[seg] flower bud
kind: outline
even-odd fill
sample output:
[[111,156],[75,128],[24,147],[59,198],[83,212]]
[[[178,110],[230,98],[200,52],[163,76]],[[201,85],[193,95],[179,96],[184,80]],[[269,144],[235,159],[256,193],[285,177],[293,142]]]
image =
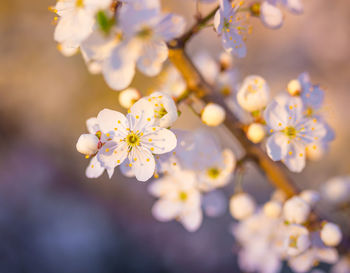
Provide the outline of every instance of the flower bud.
[[264,204],[263,211],[265,215],[271,218],[278,218],[281,214],[282,210],[282,206],[280,202],[276,201],[270,201]]
[[99,140],[96,135],[92,134],[82,134],[79,138],[76,144],[76,147],[77,151],[85,155],[91,155],[95,154],[98,150],[98,146]]
[[283,211],[284,219],[291,223],[301,224],[305,222],[306,222],[310,212],[310,205],[306,202],[300,197],[296,196],[295,196],[285,202],[283,209]]
[[342,233],[340,229],[337,224],[331,223],[326,223],[323,227],[320,234],[321,238],[325,245],[332,247],[333,247],[337,246],[340,242],[342,238]]
[[227,51],[225,51],[221,53],[219,57],[220,63],[221,68],[224,70],[228,69],[232,67],[233,59],[231,54],[226,52]]
[[202,112],[201,116],[202,122],[209,126],[217,126],[219,125],[224,121],[225,117],[225,110],[219,105],[214,103],[210,103],[206,105]]
[[237,100],[240,106],[246,111],[251,112],[257,111],[263,109],[267,105],[269,98],[269,88],[266,82],[262,77],[253,75],[245,78],[237,94]]
[[251,142],[255,143],[259,143],[264,139],[265,135],[265,128],[262,124],[258,123],[253,123],[249,125],[247,132],[247,137]]
[[350,177],[334,177],[325,183],[322,187],[322,188],[321,192],[323,197],[328,201],[334,204],[338,204],[344,202],[346,202],[350,200]]
[[238,220],[242,220],[248,217],[254,213],[256,205],[254,200],[253,199],[249,194],[245,193],[240,193],[232,196],[230,200],[230,210],[232,217]]
[[129,109],[141,96],[139,92],[134,88],[128,88],[120,92],[119,97],[119,102],[121,106],[127,109]]
[[295,79],[293,80],[292,80],[288,83],[287,88],[288,93],[292,96],[295,96],[300,94],[302,88],[300,83],[299,80]]
[[320,194],[318,192],[311,190],[303,190],[299,195],[303,200],[307,202],[310,206],[314,206],[320,199]]

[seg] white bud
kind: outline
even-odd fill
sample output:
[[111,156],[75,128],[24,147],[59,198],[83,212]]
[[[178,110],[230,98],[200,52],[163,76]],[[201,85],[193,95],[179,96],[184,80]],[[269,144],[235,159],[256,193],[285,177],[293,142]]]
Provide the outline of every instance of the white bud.
[[211,126],[217,126],[219,125],[224,121],[225,117],[225,110],[219,105],[214,103],[210,103],[206,105],[202,112],[201,117],[202,120],[206,125]]
[[293,80],[292,80],[288,83],[287,88],[288,93],[292,96],[295,96],[300,94],[301,90],[301,88],[302,88],[300,83],[299,80],[295,79]]
[[264,139],[266,131],[265,132],[265,128],[262,124],[258,123],[253,123],[249,125],[247,132],[247,138],[254,143],[259,143]]
[[253,112],[255,111],[262,110],[267,105],[269,98],[269,92],[270,94],[269,88],[266,82],[262,77],[253,75],[246,77],[241,86],[237,94],[237,100],[240,106],[245,110],[249,112]]
[[306,202],[300,197],[296,196],[295,196],[285,202],[283,209],[283,211],[284,219],[291,223],[301,224],[305,222],[306,222],[310,212],[310,205]]
[[300,225],[296,225],[294,224],[289,226],[288,225],[287,233],[287,237],[284,243],[286,251],[286,254],[290,256],[295,256],[301,253],[306,250],[310,246],[310,242],[309,231],[304,227]]
[[254,199],[248,194],[246,193],[240,193],[232,196],[230,200],[230,210],[231,214],[234,218],[238,220],[242,220],[250,216],[254,213],[256,206]]
[[128,88],[120,92],[119,97],[119,102],[121,106],[127,109],[129,109],[136,101],[140,99],[141,96],[139,92],[134,88]]
[[278,201],[282,203],[284,203],[287,199],[287,197],[284,191],[278,189],[274,191],[271,195],[271,200]]
[[77,151],[85,155],[91,155],[95,154],[98,150],[98,146],[99,140],[96,135],[92,134],[82,134],[79,138],[76,144],[76,147]]
[[310,206],[314,206],[320,199],[320,194],[318,192],[311,190],[303,190],[299,195],[303,200],[307,202]]
[[225,51],[221,53],[219,57],[220,62],[221,66],[225,69],[229,69],[228,68],[232,67],[233,59],[231,54],[226,52],[227,51]]
[[270,201],[264,204],[263,211],[265,215],[271,218],[278,218],[281,214],[282,210],[282,206],[280,202],[276,201]]
[[342,238],[342,233],[340,229],[337,224],[331,223],[326,223],[322,228],[321,232],[320,234],[321,238],[325,245],[333,247],[338,245],[340,242]]

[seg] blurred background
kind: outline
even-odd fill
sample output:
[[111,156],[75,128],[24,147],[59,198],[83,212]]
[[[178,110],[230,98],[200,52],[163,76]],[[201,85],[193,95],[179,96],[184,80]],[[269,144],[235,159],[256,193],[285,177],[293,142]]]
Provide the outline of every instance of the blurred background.
[[[48,6],[55,4],[54,0],[1,0],[0,6],[0,273],[31,272],[46,273],[173,272],[240,272],[236,264],[234,240],[229,231],[233,221],[229,214],[216,218],[205,218],[201,228],[194,234],[189,233],[177,222],[161,223],[152,218],[151,209],[154,200],[147,192],[147,184],[124,178],[118,171],[110,181],[105,174],[100,179],[88,180],[84,174],[88,161],[76,151],[75,144],[80,134],[86,131],[85,120],[96,115],[103,108],[121,109],[118,105],[118,93],[109,89],[101,76],[90,75],[80,55],[65,59],[57,50],[53,37],[54,26],[52,22],[54,15],[48,12]],[[302,72],[309,71],[313,82],[322,84],[326,91],[326,102],[322,112],[336,132],[337,138],[332,144],[328,155],[318,162],[309,164],[302,174],[294,175],[296,183],[302,188],[316,188],[334,175],[348,174],[350,169],[349,77],[350,73],[350,4],[348,0],[305,0],[305,12],[302,16],[286,13],[284,26],[279,30],[268,30],[256,19],[251,20],[255,29],[248,39],[248,57],[235,63],[242,77],[251,74],[261,75],[268,81],[274,93],[282,91],[288,82]],[[254,168],[250,168],[244,180],[244,187],[261,202],[267,199],[272,189],[266,180]],[[214,58],[221,50],[220,41],[211,29],[206,29],[188,44],[188,51],[192,54],[207,48]],[[195,2],[188,0],[163,0],[164,8],[184,15],[191,25],[195,11]],[[200,125],[196,117],[183,114],[175,127],[189,129]],[[144,91],[152,86],[152,79],[137,75],[132,85]],[[206,13],[212,5],[201,5],[201,12]],[[233,189],[232,184],[224,192],[228,198]]]

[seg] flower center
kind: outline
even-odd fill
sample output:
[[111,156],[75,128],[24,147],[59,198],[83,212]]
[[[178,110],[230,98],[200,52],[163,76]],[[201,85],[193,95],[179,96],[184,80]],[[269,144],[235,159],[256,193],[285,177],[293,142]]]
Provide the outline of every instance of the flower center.
[[182,201],[186,201],[188,197],[188,194],[186,192],[182,191],[179,193],[179,199]]
[[293,126],[289,126],[285,128],[284,132],[288,137],[292,138],[296,137],[297,133],[297,131]]
[[83,8],[84,6],[84,0],[76,0],[75,5],[77,8]]
[[310,107],[308,107],[306,111],[306,115],[309,117],[312,116],[313,112],[313,109]]
[[207,174],[210,178],[215,179],[220,175],[220,170],[218,168],[214,167],[211,168],[210,167],[207,171]]
[[142,28],[137,34],[140,38],[145,39],[147,39],[151,37],[153,33],[153,31],[150,27],[146,26]]
[[168,113],[164,107],[161,107],[159,110],[155,110],[156,119],[157,118],[161,118],[167,114]]
[[136,134],[132,132],[126,137],[126,141],[130,148],[134,147],[138,145],[139,145],[140,141],[140,139],[139,135]]
[[297,248],[297,243],[298,237],[296,236],[290,236],[289,241],[289,247],[296,248]]

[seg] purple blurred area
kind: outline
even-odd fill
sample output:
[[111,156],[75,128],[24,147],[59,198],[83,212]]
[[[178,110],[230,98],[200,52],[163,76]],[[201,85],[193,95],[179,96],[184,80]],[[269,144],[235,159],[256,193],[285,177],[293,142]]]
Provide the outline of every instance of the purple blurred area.
[[[105,174],[97,180],[89,180],[83,175],[88,161],[75,151],[75,144],[80,134],[86,131],[85,120],[95,115],[103,108],[121,109],[118,105],[118,93],[110,90],[101,77],[89,74],[80,55],[66,59],[57,51],[53,36],[54,26],[51,22],[54,16],[47,9],[55,1],[41,0],[34,1],[14,0],[2,0],[0,6],[0,273],[40,273],[179,272],[241,272],[237,268],[235,254],[237,250],[229,230],[233,220],[227,213],[219,218],[205,218],[201,228],[195,233],[188,233],[178,222],[160,223],[151,216],[151,209],[154,199],[147,193],[147,184],[124,178],[118,171],[110,181]],[[249,74],[258,74],[266,78],[275,93],[283,90],[288,81],[308,69],[314,82],[326,87],[326,105],[324,113],[328,121],[335,129],[337,136],[328,155],[319,162],[311,163],[303,173],[295,176],[296,182],[302,187],[316,188],[331,176],[349,173],[350,123],[346,121],[349,114],[350,91],[349,86],[350,64],[350,3],[346,0],[331,1],[325,0],[305,0],[305,15],[286,14],[285,26],[279,30],[267,30],[258,20],[253,19],[254,32],[248,39],[248,58],[235,62],[243,77]],[[189,44],[188,51],[193,54],[206,46],[214,57],[218,55],[221,49],[220,41],[211,29],[206,29]],[[252,168],[248,168],[249,172],[245,180],[245,188],[256,196],[259,202],[266,200],[272,189],[265,180]],[[188,0],[163,0],[165,10],[173,10],[187,17],[190,25],[195,11],[195,2]],[[194,116],[184,118],[184,113],[175,126],[179,128],[192,128],[200,125]],[[137,75],[133,84],[144,92],[151,88],[153,79]],[[228,198],[232,193],[233,187],[228,186],[225,193]],[[211,5],[205,5],[201,7],[204,14],[210,9]]]

